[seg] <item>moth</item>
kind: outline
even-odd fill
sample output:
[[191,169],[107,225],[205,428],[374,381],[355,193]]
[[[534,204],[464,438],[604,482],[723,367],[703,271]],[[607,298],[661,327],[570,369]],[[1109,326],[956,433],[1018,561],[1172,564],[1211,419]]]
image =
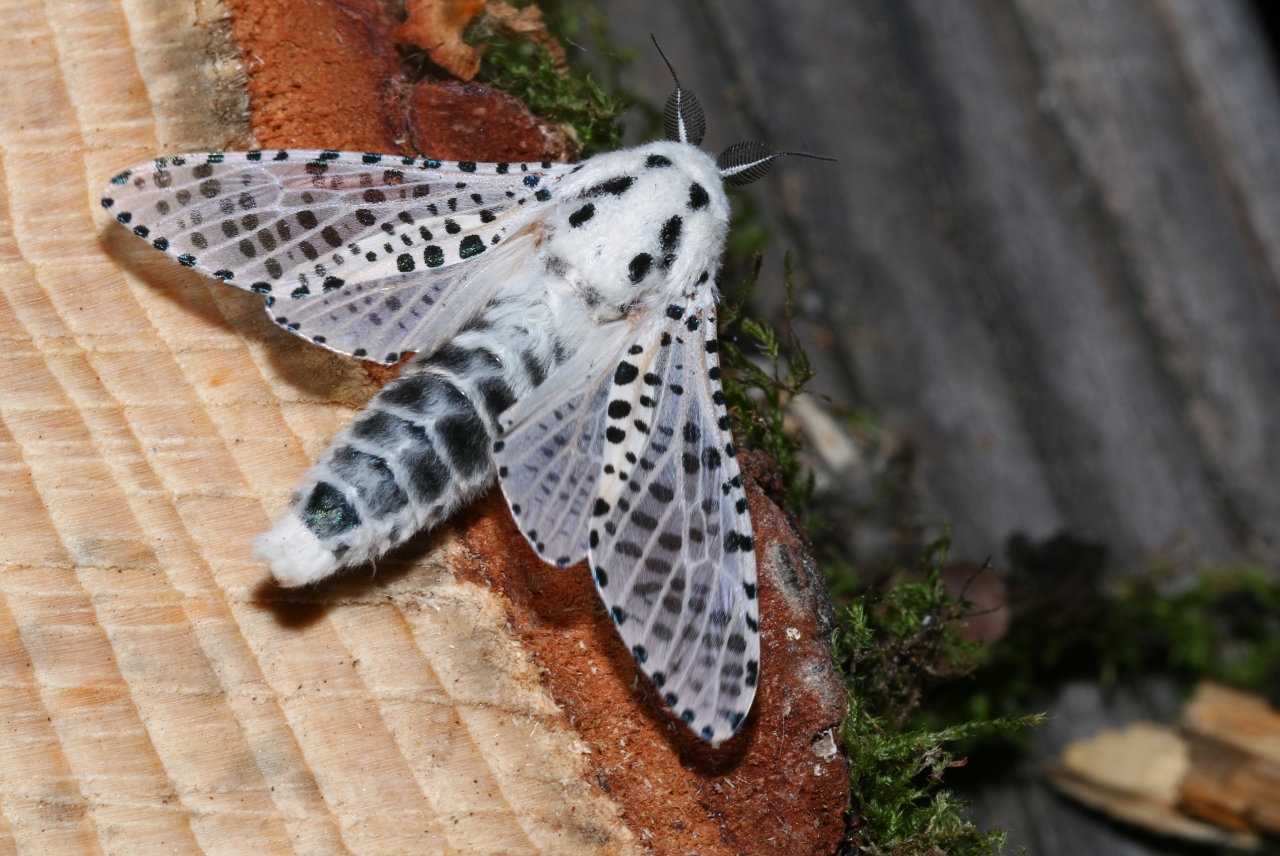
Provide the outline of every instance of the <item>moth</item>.
[[721,382],[716,321],[716,284],[731,209],[723,185],[755,181],[783,154],[758,143],[737,143],[715,160],[698,148],[705,130],[704,111],[671,71],[676,87],[663,112],[667,140],[590,158],[581,164],[444,162],[430,158],[330,151],[258,151],[161,157],[111,178],[101,203],[121,223],[184,266],[263,296],[273,322],[329,350],[391,365],[415,353],[308,471],[286,515],[255,544],[280,585],[301,586],[375,558],[447,517],[497,479],[520,529],[540,558],[562,568],[587,559],[596,586],[624,641],[665,702],[699,737],[717,747],[740,727],[751,706],[760,675],[755,543]]

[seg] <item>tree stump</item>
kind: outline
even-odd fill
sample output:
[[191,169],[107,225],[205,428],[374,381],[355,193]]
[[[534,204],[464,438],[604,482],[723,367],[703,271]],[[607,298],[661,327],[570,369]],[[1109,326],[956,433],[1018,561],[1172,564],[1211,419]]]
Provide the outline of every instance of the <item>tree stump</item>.
[[555,571],[531,555],[497,492],[369,572],[299,592],[274,589],[248,545],[284,506],[303,470],[386,377],[282,333],[261,312],[261,299],[184,271],[108,220],[96,202],[107,177],[156,155],[215,149],[314,147],[400,153],[425,130],[407,121],[408,85],[398,74],[388,7],[369,1],[0,3],[2,203],[0,220],[0,515],[0,853],[816,853],[831,853],[844,833],[847,769],[828,738],[846,705],[827,653],[830,607],[821,578],[784,515],[756,489],[750,493],[761,558],[762,682],[752,717],[735,739],[714,753],[668,719],[620,644],[582,567]]

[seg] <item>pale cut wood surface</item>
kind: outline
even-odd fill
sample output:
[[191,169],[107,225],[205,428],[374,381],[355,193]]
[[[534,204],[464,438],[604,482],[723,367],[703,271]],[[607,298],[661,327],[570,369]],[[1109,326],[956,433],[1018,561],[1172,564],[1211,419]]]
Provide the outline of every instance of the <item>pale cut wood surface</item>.
[[385,583],[326,589],[326,608],[270,606],[262,568],[247,552],[311,458],[374,389],[356,366],[315,349],[273,347],[279,338],[255,302],[181,270],[108,221],[96,202],[107,176],[158,153],[247,144],[242,84],[217,5],[143,0],[39,3],[3,0],[0,9],[0,457],[0,853],[624,853],[636,848],[613,803],[586,780],[585,748],[563,721],[490,590],[454,580],[446,541]]

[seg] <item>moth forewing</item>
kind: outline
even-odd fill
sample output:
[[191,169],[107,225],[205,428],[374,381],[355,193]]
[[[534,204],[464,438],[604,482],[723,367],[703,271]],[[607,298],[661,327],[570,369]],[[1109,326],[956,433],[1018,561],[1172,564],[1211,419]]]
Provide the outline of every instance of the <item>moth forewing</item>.
[[550,187],[573,168],[563,164],[482,164],[373,154],[289,150],[272,152],[204,153],[159,158],[120,173],[106,186],[101,204],[121,223],[184,266],[264,296],[268,313],[276,324],[327,348],[371,360],[394,364],[407,352],[437,346],[463,325],[491,295],[458,295],[469,288],[498,246],[518,234],[553,199]]
[[609,368],[615,365],[632,331],[630,323],[618,321],[588,330],[577,354],[556,370],[536,394],[505,411],[499,419],[500,433],[494,444],[494,459],[500,485],[520,529],[532,548],[545,560],[564,567],[587,557],[590,507],[597,494],[604,443],[604,419],[609,387]]

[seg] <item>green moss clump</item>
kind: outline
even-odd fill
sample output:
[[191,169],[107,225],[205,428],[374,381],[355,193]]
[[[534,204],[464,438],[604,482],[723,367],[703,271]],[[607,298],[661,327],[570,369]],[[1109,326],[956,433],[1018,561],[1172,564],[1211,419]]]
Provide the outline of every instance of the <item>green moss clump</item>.
[[628,104],[622,99],[608,94],[587,74],[572,71],[563,78],[557,71],[552,57],[543,45],[527,40],[489,42],[476,80],[519,98],[537,115],[571,130],[581,148],[582,157],[616,149],[621,143],[623,124],[620,117]]
[[1107,598],[1104,632],[1109,630],[1118,643],[1104,646],[1103,678],[1114,680],[1117,675],[1156,665],[1194,679],[1210,678],[1270,696],[1273,701],[1280,701],[1280,583],[1260,565],[1232,565],[1201,569],[1187,588],[1169,593],[1162,574],[1121,581]]
[[850,761],[854,821],[847,852],[905,856],[928,856],[941,850],[951,856],[975,856],[1002,853],[1006,836],[1001,830],[982,831],[963,815],[965,804],[942,785],[946,769],[963,764],[951,747],[979,736],[1017,731],[1043,722],[1039,715],[972,721],[939,728],[915,724],[924,693],[931,686],[967,675],[973,670],[975,647],[961,641],[953,630],[967,608],[949,595],[939,575],[949,544],[945,538],[929,546],[921,563],[922,579],[885,590],[869,589],[840,612],[832,652],[844,675],[850,694],[850,711],[840,729],[841,743]]
[[980,667],[965,685],[943,690],[941,709],[951,711],[953,718],[1014,712],[1024,709],[1033,693],[1072,678],[1097,679],[1107,686],[1153,673],[1168,676],[1187,691],[1203,678],[1217,680],[1280,701],[1280,583],[1260,565],[1215,566],[1192,572],[1169,567],[1103,585],[1104,551],[1061,535],[1038,546],[1015,540],[1011,552],[1015,559],[1010,577],[1012,621],[1008,637],[982,652]]
[[[578,147],[582,158],[617,149],[621,143],[623,128],[622,115],[633,100],[616,85],[616,68],[605,68],[606,75],[615,78],[606,90],[573,61],[577,52],[574,38],[590,27],[594,41],[602,43],[604,22],[598,11],[573,0],[553,0],[539,4],[547,30],[562,45],[568,45],[569,69],[558,68],[555,59],[543,44],[530,38],[508,38],[482,13],[468,29],[465,39],[481,55],[481,64],[475,80],[519,98],[535,114],[566,129]],[[519,8],[530,4],[524,0],[516,0],[509,4]]]

